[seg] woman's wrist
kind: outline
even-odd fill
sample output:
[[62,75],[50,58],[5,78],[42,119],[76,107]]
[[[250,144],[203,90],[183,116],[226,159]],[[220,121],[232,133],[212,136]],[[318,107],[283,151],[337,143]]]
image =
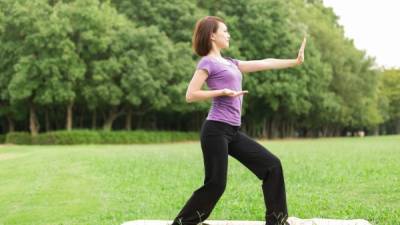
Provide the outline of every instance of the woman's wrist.
[[296,58],[298,59],[295,59],[295,65],[300,65],[301,63],[300,58]]

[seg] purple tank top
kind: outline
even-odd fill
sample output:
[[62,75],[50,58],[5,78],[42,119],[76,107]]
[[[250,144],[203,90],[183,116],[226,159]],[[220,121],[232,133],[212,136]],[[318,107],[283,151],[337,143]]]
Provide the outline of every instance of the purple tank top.
[[[242,74],[238,67],[238,60],[227,57],[224,58],[230,63],[227,65],[210,56],[205,56],[200,59],[197,65],[197,69],[203,69],[208,72],[208,76],[206,80],[207,85],[209,89],[214,90],[218,90],[226,88],[237,91],[242,91]],[[241,109],[242,105],[243,95],[235,97],[225,96],[220,96],[212,98],[212,104],[207,117],[207,120],[212,120],[224,122],[234,126],[241,126]]]

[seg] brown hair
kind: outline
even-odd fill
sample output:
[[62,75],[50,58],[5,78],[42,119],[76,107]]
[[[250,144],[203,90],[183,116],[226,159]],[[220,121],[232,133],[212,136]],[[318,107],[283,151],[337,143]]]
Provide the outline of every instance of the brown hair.
[[200,56],[204,56],[208,54],[212,47],[212,43],[210,39],[211,35],[211,34],[216,32],[218,28],[218,22],[220,22],[224,23],[224,22],[221,18],[214,16],[207,16],[203,18],[198,20],[195,27],[192,38],[192,45],[194,52]]

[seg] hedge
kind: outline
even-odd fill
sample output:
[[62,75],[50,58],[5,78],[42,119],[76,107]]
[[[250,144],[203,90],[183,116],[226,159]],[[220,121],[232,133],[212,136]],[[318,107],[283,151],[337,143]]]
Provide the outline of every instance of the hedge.
[[6,143],[5,142],[6,135],[1,135],[0,133],[0,144]]
[[32,143],[31,137],[30,133],[26,132],[11,132],[7,134],[6,133],[5,143],[17,144],[21,144],[28,145]]
[[144,130],[126,131],[105,131],[83,130],[78,130],[68,131],[62,130],[64,131],[57,131],[41,133],[34,137],[33,137],[27,132],[11,132],[5,135],[5,143],[31,145],[29,144],[42,145],[61,145],[84,144],[128,144],[151,143],[157,143],[172,142],[185,141],[198,140],[199,136],[198,132],[161,131],[148,131]]

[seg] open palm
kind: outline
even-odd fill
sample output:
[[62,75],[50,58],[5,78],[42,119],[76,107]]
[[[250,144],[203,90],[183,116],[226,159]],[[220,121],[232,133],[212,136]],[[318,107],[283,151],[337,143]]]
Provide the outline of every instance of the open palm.
[[298,53],[297,60],[298,64],[300,64],[304,62],[304,51],[306,43],[306,37],[304,37],[304,38]]

